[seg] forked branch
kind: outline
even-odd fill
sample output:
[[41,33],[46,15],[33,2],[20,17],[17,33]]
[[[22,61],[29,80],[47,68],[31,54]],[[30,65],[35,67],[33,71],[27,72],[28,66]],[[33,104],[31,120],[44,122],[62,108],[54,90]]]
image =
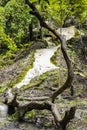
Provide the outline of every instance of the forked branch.
[[[67,79],[63,86],[62,86],[57,90],[55,91],[51,97],[51,101],[41,101],[39,98],[40,101],[39,102],[35,101],[36,99],[33,101],[28,102],[30,103],[25,104],[21,104],[21,103],[17,101],[17,95],[16,93],[14,97],[13,95],[13,99],[9,102],[8,101],[8,97],[5,97],[5,103],[9,106],[15,107],[18,108],[19,114],[19,119],[22,119],[28,111],[30,111],[34,109],[39,110],[43,110],[45,109],[51,111],[52,114],[54,118],[55,122],[59,129],[65,130],[67,125],[74,116],[75,114],[75,107],[72,107],[69,111],[68,110],[65,114],[64,118],[62,119],[57,108],[56,104],[54,104],[54,102],[57,96],[62,93],[62,92],[68,88],[70,88],[72,86],[73,76],[73,71],[70,58],[69,57],[66,50],[66,41],[63,36],[58,33],[54,28],[50,26],[46,23],[44,18],[39,12],[33,3],[30,2],[30,0],[25,0],[26,4],[30,7],[32,11],[30,13],[36,16],[38,19],[42,27],[46,28],[47,29],[55,35],[60,41],[61,46],[61,50],[63,54],[63,56],[66,62],[68,71]],[[49,99],[50,100],[50,96]],[[31,100],[30,98],[29,100]],[[46,98],[47,100],[47,97]]]
[[70,88],[72,86],[73,76],[74,76],[72,67],[70,58],[69,57],[66,50],[66,41],[64,37],[57,32],[54,28],[50,26],[45,22],[44,18],[37,9],[34,4],[29,1],[31,0],[25,0],[26,3],[32,10],[30,13],[37,17],[42,27],[46,28],[47,29],[51,32],[60,40],[61,46],[61,50],[63,54],[63,56],[66,62],[68,70],[68,74],[67,79],[63,86],[61,86],[58,90],[53,93],[52,98],[52,102],[54,102],[56,97],[60,94],[65,90],[68,88]]
[[75,111],[75,107],[73,107],[68,111],[66,112],[64,118],[62,119],[57,107],[58,106],[50,101],[38,101],[40,102],[36,101],[32,101],[27,103],[20,103],[17,99],[17,95],[16,92],[11,100],[9,100],[9,95],[3,98],[5,99],[4,102],[4,103],[8,105],[8,107],[11,108],[11,109],[12,110],[9,109],[10,113],[14,114],[12,113],[16,111],[13,111],[12,109],[14,109],[15,110],[16,107],[18,111],[18,118],[19,120],[23,120],[25,116],[26,113],[35,109],[36,110],[47,110],[51,112],[54,118],[55,123],[57,126],[59,130],[62,129],[60,130],[65,130],[67,125],[70,121],[70,120],[74,118]]

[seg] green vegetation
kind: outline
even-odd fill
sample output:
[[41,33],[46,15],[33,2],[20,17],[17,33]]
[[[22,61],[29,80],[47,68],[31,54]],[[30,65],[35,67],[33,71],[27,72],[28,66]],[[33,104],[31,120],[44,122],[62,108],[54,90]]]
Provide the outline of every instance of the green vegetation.
[[[27,6],[25,5],[23,0],[19,1],[21,0],[11,0],[6,4],[5,9],[5,13],[6,23],[5,30],[6,34],[10,36],[19,48],[21,43],[22,43],[22,44],[26,42],[27,33],[29,26],[29,24],[31,20],[31,16],[29,14],[29,10]],[[23,40],[24,39],[26,40]]]
[[[22,63],[21,64],[20,66],[22,70],[21,70],[21,72],[19,72],[14,79],[14,80],[11,81],[11,83],[8,84],[9,87],[13,87],[16,84],[20,82],[23,80],[23,78],[24,78],[28,70],[29,71],[29,69],[31,69],[33,67],[33,64],[35,59],[34,59],[34,54],[35,52],[33,50],[27,58],[28,58],[27,61],[24,61],[25,63],[24,62],[25,66],[22,67]],[[22,62],[22,61],[21,61]],[[29,62],[29,63],[28,63]]]
[[[32,27],[31,29],[35,29],[37,30],[33,32],[36,38],[38,36],[39,30],[38,20],[33,16],[29,14],[30,10],[30,8],[25,4],[25,0],[5,0],[1,0],[0,5],[0,68],[3,68],[1,67],[7,64],[11,64],[13,63],[12,59],[14,59],[15,55],[16,52],[21,50],[22,49],[27,45],[28,46],[30,40],[30,25],[32,25]],[[50,25],[54,24],[56,28],[64,26],[68,26],[73,23],[76,27],[85,23],[86,23],[87,19],[87,1],[85,0],[79,0],[81,1],[75,0],[72,1],[68,0],[59,0],[61,1],[53,0],[48,0],[46,1],[42,0],[40,1],[36,0],[32,0],[32,2],[34,2],[39,10],[39,12],[40,10],[47,21]],[[47,32],[48,33],[46,30],[42,30],[44,31],[43,34]],[[78,34],[78,32],[76,32],[76,37]],[[9,59],[7,60],[5,62],[5,59]],[[85,28],[86,28],[86,24],[85,24]]]
[[[53,43],[52,45],[54,46],[60,44],[60,41],[58,44],[56,37],[52,34],[48,32],[48,30],[42,28],[38,20],[33,14],[30,9],[25,2],[25,0],[0,0],[0,97],[2,94],[6,89],[6,88],[11,87],[11,88],[16,84],[22,81],[28,70],[32,68],[33,67],[34,59],[35,61],[34,56],[36,49],[44,48],[48,47],[52,46],[47,44],[49,43]],[[72,40],[67,41],[67,52],[71,58],[74,71],[75,77],[73,84],[75,91],[75,97],[70,97],[70,90],[68,90],[64,91],[61,95],[62,98],[58,100],[57,98],[56,102],[58,103],[58,107],[61,107],[60,114],[62,109],[63,112],[65,109],[75,105],[79,108],[80,107],[87,106],[87,100],[83,97],[87,97],[85,93],[87,93],[87,67],[86,63],[87,57],[87,6],[87,0],[31,0],[29,1],[33,2],[44,18],[46,22],[56,30],[59,28],[70,27],[72,26],[75,27],[75,38],[71,39]],[[25,95],[25,100],[23,99],[24,103],[27,101],[26,97],[32,95],[29,95],[31,91],[31,89],[36,92],[34,96],[42,96],[46,95],[51,97],[53,92],[65,82],[67,77],[67,67],[61,52],[61,48],[60,46],[51,58],[51,62],[56,65],[59,69],[54,70],[43,73],[43,74],[32,79],[28,85],[22,87],[19,91],[19,96],[18,98],[22,97],[22,99]],[[39,115],[37,111],[33,110],[32,111],[27,113],[25,117],[29,118],[33,118],[35,119],[37,115]],[[9,121],[17,119],[18,115],[18,113],[16,113],[9,117],[8,118]],[[49,122],[45,124],[44,123],[44,127],[48,127],[49,128],[52,124],[52,120],[50,124]],[[87,116],[84,117],[84,122],[86,122],[87,120]],[[70,129],[70,130],[74,130],[74,128],[71,124]],[[39,114],[42,114],[43,116],[47,115],[43,112]],[[84,34],[84,36],[82,35],[80,34]],[[82,100],[79,99],[82,98]],[[68,95],[67,92],[68,91]]]
[[[0,51],[0,53],[1,53],[8,50],[15,51],[17,47],[20,48],[22,43],[23,45],[29,41],[29,26],[33,20],[33,28],[37,28],[38,31],[38,21],[31,15],[29,13],[30,10],[27,5],[26,5],[24,0],[5,0],[3,3],[3,0],[1,0],[0,5],[0,49],[3,51]],[[81,24],[85,22],[87,19],[87,1],[85,0],[76,1],[74,0],[72,2],[69,0],[59,0],[61,1],[53,0],[46,0],[48,1],[41,0],[40,3],[36,0],[32,0],[37,6],[37,8],[41,11],[48,22],[53,24],[57,27],[65,26],[69,19],[72,21],[73,20],[77,21],[77,24]]]
[[0,94],[1,94],[5,91],[6,87],[3,87],[3,89],[0,85]]
[[36,116],[36,112],[33,110],[30,112],[29,112],[25,115],[27,119],[28,118],[34,118]]

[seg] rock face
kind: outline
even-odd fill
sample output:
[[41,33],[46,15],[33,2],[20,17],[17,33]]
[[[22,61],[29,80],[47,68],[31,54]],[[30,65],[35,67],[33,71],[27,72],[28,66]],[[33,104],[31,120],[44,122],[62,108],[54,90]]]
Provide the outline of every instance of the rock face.
[[2,103],[0,103],[0,122],[4,120],[4,118],[5,120],[8,112],[8,106]]
[[77,109],[75,115],[75,117],[82,120],[84,118],[86,118],[87,114],[87,110]]
[[[43,73],[47,71],[49,71],[57,68],[55,65],[50,62],[50,59],[56,50],[57,50],[58,46],[54,47],[55,46],[50,46],[50,48],[42,49],[37,49],[37,50],[35,54],[35,58],[34,67],[28,71],[26,75],[22,81],[13,87],[15,87],[20,88],[21,86],[29,84],[30,80],[37,76],[39,76]],[[57,33],[60,33],[64,36],[66,40],[68,40],[76,36],[80,35],[80,31],[75,28],[74,26],[71,26],[69,27],[56,30],[59,32]]]
[[56,31],[59,33],[63,35],[64,36],[66,40],[68,40],[72,38],[77,37],[81,35],[85,35],[82,33],[77,29],[73,26],[69,26],[71,27],[64,28],[60,28]]

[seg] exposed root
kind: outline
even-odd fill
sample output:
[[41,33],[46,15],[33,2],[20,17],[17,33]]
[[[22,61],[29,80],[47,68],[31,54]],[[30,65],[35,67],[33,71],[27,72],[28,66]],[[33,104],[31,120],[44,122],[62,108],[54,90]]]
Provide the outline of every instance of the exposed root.
[[25,0],[26,4],[33,10],[30,13],[37,17],[39,21],[41,26],[47,29],[54,34],[57,38],[58,39],[60,40],[61,48],[62,53],[64,58],[65,59],[68,71],[67,79],[65,83],[60,88],[54,92],[52,96],[50,97],[49,98],[50,101],[47,101],[47,97],[45,97],[46,99],[46,101],[45,101],[41,101],[41,99],[42,98],[42,100],[43,100],[43,98],[42,96],[38,101],[38,98],[36,102],[36,99],[33,99],[35,100],[28,103],[24,104],[17,101],[17,95],[16,93],[14,97],[13,95],[13,99],[9,102],[8,103],[8,99],[6,96],[5,103],[9,105],[7,106],[16,107],[18,109],[19,113],[19,119],[22,119],[28,111],[30,111],[34,109],[37,110],[42,110],[47,109],[45,110],[51,111],[52,114],[54,118],[55,122],[58,127],[58,129],[60,129],[65,130],[67,125],[70,121],[70,120],[74,118],[75,112],[75,107],[71,107],[71,109],[69,111],[65,112],[65,115],[63,119],[62,119],[57,107],[55,103],[55,101],[56,97],[66,90],[67,88],[71,88],[74,74],[73,75],[73,71],[70,58],[69,57],[66,50],[66,41],[63,36],[58,33],[54,28],[50,26],[45,22],[44,18],[39,12],[33,3],[30,2],[30,0]]

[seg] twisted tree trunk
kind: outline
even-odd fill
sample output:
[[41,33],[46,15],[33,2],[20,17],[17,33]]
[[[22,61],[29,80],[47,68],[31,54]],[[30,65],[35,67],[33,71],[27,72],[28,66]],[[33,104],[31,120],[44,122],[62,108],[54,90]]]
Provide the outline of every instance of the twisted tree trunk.
[[66,48],[66,41],[64,37],[57,32],[54,28],[50,26],[45,22],[44,18],[39,12],[33,3],[30,2],[30,0],[25,0],[26,4],[33,10],[29,12],[31,13],[29,14],[31,14],[37,17],[40,22],[41,26],[47,29],[51,32],[60,40],[61,46],[61,50],[63,54],[63,56],[65,60],[67,65],[68,73],[67,79],[63,86],[60,87],[57,91],[53,93],[52,98],[52,102],[54,102],[56,97],[60,94],[66,89],[71,87],[72,85],[72,83],[74,75],[71,63],[71,61],[67,53]]
[[[46,101],[42,101],[41,103],[40,97],[38,101],[38,98],[36,102],[35,100],[33,101],[28,102],[30,103],[24,104],[21,105],[20,102],[17,101],[17,93],[14,97],[9,103],[8,98],[9,97],[5,97],[5,103],[9,106],[17,107],[19,112],[19,119],[22,119],[28,111],[30,111],[34,109],[40,110],[44,110],[45,109],[49,111],[51,111],[52,114],[54,118],[55,122],[59,129],[65,130],[67,125],[70,121],[70,120],[74,118],[75,112],[75,107],[71,107],[71,109],[69,111],[65,112],[65,115],[63,119],[62,119],[60,114],[59,113],[58,109],[55,103],[55,100],[57,96],[66,90],[66,89],[71,87],[72,85],[73,77],[74,73],[73,75],[73,70],[71,65],[71,61],[67,53],[66,48],[66,41],[63,36],[58,33],[54,28],[49,26],[45,21],[44,18],[39,12],[33,3],[30,2],[30,0],[25,0],[25,3],[33,10],[29,12],[31,13],[31,14],[35,16],[36,16],[40,23],[41,27],[43,27],[47,29],[54,34],[57,38],[58,39],[60,40],[61,45],[61,49],[62,53],[67,65],[68,72],[67,79],[63,86],[62,86],[57,90],[54,92],[52,96],[46,99]],[[40,99],[40,103],[39,101]]]

